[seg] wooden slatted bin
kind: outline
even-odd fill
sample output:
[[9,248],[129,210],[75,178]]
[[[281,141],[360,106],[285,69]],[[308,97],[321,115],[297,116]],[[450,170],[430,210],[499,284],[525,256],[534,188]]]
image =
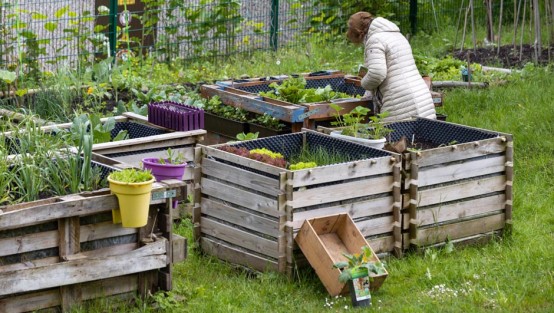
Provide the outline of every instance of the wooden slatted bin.
[[393,123],[389,126],[394,129],[392,140],[398,140],[403,135],[424,145],[424,146],[403,154],[403,168],[406,174],[403,182],[404,248],[419,247],[444,244],[448,240],[457,243],[468,243],[490,239],[511,227],[513,166],[513,144],[512,135],[456,124],[419,118],[411,121]]
[[170,205],[172,198],[166,198],[177,194],[184,182],[175,180],[154,184],[152,194],[148,224],[141,228],[124,228],[119,224],[113,224],[111,210],[119,208],[117,197],[106,190],[71,195],[0,207],[0,312],[27,312],[45,309],[68,311],[73,306],[88,300],[115,296],[131,298],[160,290],[170,290],[172,286],[172,264],[184,260],[186,256],[186,239],[171,233],[172,229]]
[[[366,240],[351,218],[347,213],[340,214],[318,217],[305,220],[295,239],[304,254],[330,295],[334,296],[348,293],[348,284],[339,282],[339,277],[341,270],[332,266],[338,262],[347,261],[343,254],[359,254],[365,246],[371,247]],[[377,275],[371,274],[372,279],[370,286],[371,291],[375,291],[379,289],[388,275],[385,269],[385,273]],[[379,263],[379,259],[372,250],[372,255],[371,262]]]
[[294,237],[306,219],[329,214],[349,213],[375,251],[401,253],[400,214],[400,155],[352,143],[310,131],[298,132],[231,144],[231,146],[249,149],[265,148],[283,154],[287,160],[304,148],[315,149],[325,149],[348,154],[351,161],[294,171],[274,166],[221,150],[221,146],[202,146],[197,149],[196,163],[201,165],[197,175],[202,177],[194,199],[201,199],[200,207],[194,208],[193,219],[197,226],[195,234],[203,250],[224,260],[259,270],[273,270],[290,273],[295,265],[306,266],[306,260],[294,242]]

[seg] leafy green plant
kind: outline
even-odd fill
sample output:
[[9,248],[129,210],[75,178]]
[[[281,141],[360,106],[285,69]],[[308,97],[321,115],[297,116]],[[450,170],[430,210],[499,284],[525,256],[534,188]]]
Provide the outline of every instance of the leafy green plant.
[[289,169],[294,171],[295,170],[299,170],[304,169],[317,167],[318,166],[316,162],[299,162],[297,163],[291,164],[289,165]]
[[338,268],[342,270],[339,276],[339,281],[344,283],[352,279],[352,272],[358,269],[362,268],[366,268],[371,280],[371,274],[378,275],[385,274],[386,272],[383,262],[375,262],[372,251],[368,246],[364,246],[361,253],[353,254],[352,255],[344,253],[342,255],[346,257],[347,261],[343,261],[335,263],[332,267]]
[[318,166],[322,166],[347,162],[351,161],[352,157],[342,151],[333,149],[329,149],[322,146],[316,146],[314,147],[307,144],[302,147],[302,149],[297,153],[292,155],[288,161],[292,164],[298,164],[302,163],[307,164],[311,164],[315,163]]
[[149,170],[144,170],[132,168],[127,168],[122,170],[111,173],[108,178],[115,181],[126,183],[137,183],[146,182],[154,179],[154,177]]
[[214,96],[209,99],[205,106],[204,110],[219,116],[229,119],[242,122],[246,122],[247,120],[248,111],[237,107],[230,106],[223,104],[218,96]]
[[342,130],[342,134],[348,136],[370,139],[377,139],[386,138],[393,130],[386,127],[382,122],[383,119],[390,115],[388,112],[383,112],[369,117],[370,123],[364,123],[370,111],[367,107],[358,106],[349,112],[341,115],[340,111],[344,109],[340,106],[333,103],[329,105],[336,111],[335,113],[336,121],[330,123],[334,126],[338,126]]
[[256,117],[249,120],[249,123],[257,124],[274,130],[278,130],[278,131],[283,129],[287,126],[280,121],[280,120],[268,114],[258,114]]
[[170,148],[169,147],[166,151],[166,157],[160,157],[158,161],[161,164],[171,164],[176,165],[185,163],[186,161],[185,157],[183,153],[179,151],[175,151]]
[[326,102],[334,99],[345,98],[349,98],[353,97],[345,93],[333,91],[330,85],[328,85],[324,88],[305,88],[307,84],[305,78],[300,76],[295,78],[295,77],[284,80],[281,84],[274,82],[268,86],[274,89],[266,92],[260,92],[259,95],[270,98],[284,101],[296,104],[303,103]]
[[244,141],[257,139],[260,132],[252,133],[248,132],[250,133],[240,133],[236,135],[236,139],[239,141]]

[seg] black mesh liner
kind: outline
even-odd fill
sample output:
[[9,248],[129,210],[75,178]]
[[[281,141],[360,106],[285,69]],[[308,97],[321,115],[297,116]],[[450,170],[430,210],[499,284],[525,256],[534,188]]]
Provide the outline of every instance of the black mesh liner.
[[140,138],[157,135],[163,134],[167,133],[167,131],[157,128],[150,127],[146,125],[140,123],[130,122],[116,122],[114,128],[111,132],[112,139],[122,130],[126,130],[130,139]]
[[[159,148],[145,149],[138,151],[121,152],[117,153],[107,154],[102,154],[107,157],[113,158],[141,153],[155,152],[168,150],[166,149],[169,147],[161,147]],[[193,145],[178,145],[180,146],[174,146],[170,148],[175,149],[176,149],[188,147]]]
[[[363,96],[365,90],[361,87],[353,85],[355,84],[346,83],[344,77],[332,77],[334,78],[318,79],[307,79],[306,81],[307,83],[306,88],[324,88],[329,84],[334,91],[344,92],[350,95],[354,96],[358,95]],[[256,94],[260,92],[267,92],[273,89],[268,85],[272,82],[262,82],[256,85],[244,86],[234,86],[234,88]]]
[[300,152],[303,146],[303,140],[304,134],[306,135],[306,143],[311,148],[323,147],[330,150],[343,151],[348,154],[354,160],[375,158],[388,156],[392,155],[389,152],[342,140],[318,133],[306,132],[306,133],[294,133],[269,137],[233,144],[233,146],[244,147],[248,149],[266,148],[274,152],[278,152],[284,155],[285,160]]
[[391,134],[390,141],[398,141],[402,136],[406,136],[410,141],[414,135],[414,141],[423,141],[438,146],[442,144],[448,144],[454,141],[458,143],[464,143],[493,138],[498,137],[498,133],[444,122],[422,118],[417,118],[416,120],[396,122],[387,125],[387,127],[395,130]]

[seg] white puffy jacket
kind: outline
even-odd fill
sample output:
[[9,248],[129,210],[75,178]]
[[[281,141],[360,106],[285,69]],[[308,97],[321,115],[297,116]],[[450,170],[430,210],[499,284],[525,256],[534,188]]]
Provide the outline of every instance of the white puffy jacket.
[[361,82],[362,87],[372,92],[375,101],[382,103],[381,112],[387,111],[391,114],[384,121],[395,121],[416,116],[436,119],[436,114],[434,104],[429,89],[420,74],[415,64],[410,44],[400,32],[399,28],[393,23],[383,18],[374,18],[370,26],[365,41],[365,66],[369,69]]

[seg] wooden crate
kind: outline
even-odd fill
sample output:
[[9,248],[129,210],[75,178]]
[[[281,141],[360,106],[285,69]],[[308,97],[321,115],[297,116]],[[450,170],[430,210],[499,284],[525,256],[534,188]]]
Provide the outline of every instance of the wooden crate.
[[[302,126],[314,130],[316,121],[329,120],[334,120],[336,111],[332,109],[329,102],[296,104],[264,97],[258,95],[258,91],[267,91],[271,89],[269,85],[274,82],[278,83],[291,77],[283,75],[267,79],[255,79],[236,81],[221,81],[214,85],[201,85],[201,93],[203,97],[210,98],[217,95],[224,104],[241,108],[253,113],[266,114],[285,122],[291,123],[293,132],[301,131]],[[328,71],[319,73],[303,74],[307,82],[307,88],[324,87],[329,84],[336,90],[342,91],[352,95],[351,99],[337,99],[336,103],[343,107],[341,114],[346,113],[358,106],[372,106],[371,101],[354,98],[359,95],[363,95],[363,89],[345,78],[345,74],[334,71]]]
[[202,165],[197,170],[196,177],[201,177],[199,187],[196,191],[195,199],[201,199],[201,203],[194,208],[193,219],[197,226],[195,236],[204,251],[221,259],[260,270],[273,270],[290,273],[293,267],[307,265],[301,259],[302,254],[293,241],[304,220],[320,216],[339,213],[349,213],[375,251],[401,253],[400,232],[400,159],[399,155],[344,141],[309,131],[304,131],[232,144],[250,149],[264,147],[288,156],[305,145],[326,147],[330,149],[341,149],[359,157],[355,161],[295,171],[286,170],[223,151],[214,146],[202,146],[198,148],[195,163]]
[[138,293],[142,295],[159,290],[170,290],[172,286],[172,264],[183,260],[186,256],[186,239],[171,233],[172,228],[170,205],[172,198],[165,198],[180,192],[183,182],[174,180],[154,184],[148,225],[141,228],[124,228],[119,224],[112,224],[111,210],[119,207],[116,196],[110,194],[108,189],[0,207],[0,312],[25,312],[57,307],[66,312],[73,306],[87,300],[119,295],[134,297]]
[[[348,214],[344,213],[340,214],[318,217],[305,220],[295,239],[302,251],[331,296],[348,293],[348,284],[339,282],[339,276],[342,270],[332,267],[335,263],[348,260],[344,257],[344,253],[352,255],[361,253],[362,247],[366,246],[371,247]],[[373,292],[379,289],[388,275],[385,270],[385,274],[376,275],[372,275],[373,280],[370,284],[370,288]],[[372,262],[379,262],[379,259],[372,250]]]
[[[421,118],[393,123],[388,126],[396,130],[391,135],[391,141],[397,141],[402,136],[433,144],[434,148],[403,153],[402,161],[403,245],[404,249],[444,244],[448,240],[457,243],[468,243],[487,240],[500,233],[511,229],[512,219],[513,147],[512,135],[473,127]],[[318,131],[329,134],[332,128],[319,127]]]

